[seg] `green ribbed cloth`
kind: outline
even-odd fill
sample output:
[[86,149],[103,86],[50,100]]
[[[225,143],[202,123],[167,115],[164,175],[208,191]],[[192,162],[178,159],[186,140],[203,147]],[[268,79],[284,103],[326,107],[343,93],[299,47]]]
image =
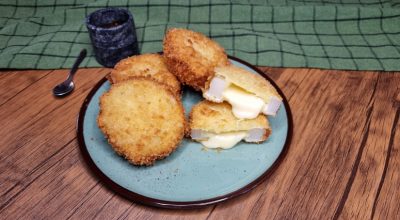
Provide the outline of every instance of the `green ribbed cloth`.
[[90,67],[100,66],[94,57],[84,20],[89,13],[98,9],[108,7],[128,8],[134,15],[141,54],[162,51],[162,41],[165,31],[172,27],[188,28],[205,34],[218,42],[225,48],[227,53],[257,65],[280,67],[309,67],[335,69],[400,71],[400,0],[266,0],[262,1],[192,0],[171,0],[167,1],[157,0],[98,0],[55,0],[51,1],[39,0],[1,0],[0,5],[0,68],[27,69],[47,69],[70,68],[82,48],[88,49],[88,57],[81,66]]

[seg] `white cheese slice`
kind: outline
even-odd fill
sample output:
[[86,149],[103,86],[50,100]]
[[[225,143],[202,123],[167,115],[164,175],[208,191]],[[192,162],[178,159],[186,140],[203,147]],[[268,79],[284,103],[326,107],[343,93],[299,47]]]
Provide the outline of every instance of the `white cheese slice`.
[[214,77],[210,83],[209,89],[205,92],[203,94],[204,97],[209,100],[218,103],[223,102],[223,92],[228,85],[228,84],[225,79],[218,77]]
[[262,112],[266,115],[270,115],[275,116],[279,108],[282,103],[283,102],[279,99],[276,99],[278,98],[272,96],[270,99],[269,103],[265,104],[262,110]]

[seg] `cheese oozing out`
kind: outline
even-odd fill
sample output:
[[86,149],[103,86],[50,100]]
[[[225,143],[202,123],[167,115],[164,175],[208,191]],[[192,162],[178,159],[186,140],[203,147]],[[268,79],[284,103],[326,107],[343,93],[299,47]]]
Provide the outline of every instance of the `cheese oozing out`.
[[203,140],[199,140],[205,147],[210,148],[218,148],[227,149],[231,148],[237,144],[239,142],[246,136],[246,132],[229,132],[231,133],[218,134],[211,136],[207,139]]
[[240,87],[229,82],[223,78],[218,76],[214,76],[210,83],[209,89],[202,94],[207,99],[211,101],[220,103],[221,102],[226,101],[231,104],[233,113],[237,118],[244,119],[252,119],[257,117],[261,112],[266,115],[275,115],[279,108],[282,102],[278,97],[271,96],[269,102],[267,103],[262,99],[253,94],[248,92]]
[[214,149],[217,148],[228,149],[233,147],[243,139],[247,142],[258,142],[262,141],[265,134],[266,130],[262,128],[255,128],[248,131],[241,131],[221,133],[219,134],[208,132],[198,129],[193,129],[191,132],[191,138],[201,143],[205,147]]

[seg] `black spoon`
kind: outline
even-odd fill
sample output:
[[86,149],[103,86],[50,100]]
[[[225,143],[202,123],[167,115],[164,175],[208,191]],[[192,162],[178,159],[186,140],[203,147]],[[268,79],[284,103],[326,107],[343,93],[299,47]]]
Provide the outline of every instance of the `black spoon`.
[[73,81],[72,81],[75,74],[80,64],[84,59],[85,58],[87,53],[86,49],[83,49],[80,53],[78,57],[70,71],[68,78],[63,82],[60,84],[59,84],[53,88],[53,95],[57,97],[62,97],[67,95],[71,93],[75,87]]

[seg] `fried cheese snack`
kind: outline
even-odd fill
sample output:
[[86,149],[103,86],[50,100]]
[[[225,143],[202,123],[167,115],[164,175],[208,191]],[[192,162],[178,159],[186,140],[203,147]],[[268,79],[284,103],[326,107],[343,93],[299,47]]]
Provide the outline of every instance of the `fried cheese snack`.
[[100,99],[100,112],[97,121],[99,127],[107,138],[109,143],[116,152],[125,158],[134,165],[152,165],[155,161],[166,157],[177,148],[184,135],[185,129],[185,121],[184,110],[180,99],[165,86],[149,78],[139,77],[113,84],[110,90],[102,95]]
[[116,64],[109,77],[110,83],[117,83],[122,81],[127,80],[132,77],[150,77],[159,82],[165,84],[170,87],[172,91],[178,95],[180,94],[180,84],[175,75],[170,72],[169,71],[166,65],[165,60],[162,55],[156,54],[144,54],[142,55],[133,56],[122,60]]
[[214,76],[207,81],[205,90],[203,90],[203,97],[211,101],[219,103],[225,101],[231,104],[233,113],[237,118],[246,119],[252,119],[257,117],[261,113],[267,115],[275,116],[282,102],[282,98],[270,82],[261,76],[250,72],[242,68],[232,65],[221,67],[216,67]]
[[218,66],[224,66],[230,64],[223,48],[214,41],[200,33],[185,29],[178,29],[174,28],[169,30],[164,37],[163,50],[167,65],[170,71],[177,76],[178,80],[183,84],[188,85],[199,91],[204,88],[206,80],[213,75],[213,69]]
[[189,123],[190,129],[190,135],[192,139],[201,143],[208,148],[218,148],[227,149],[232,147],[242,140],[247,142],[258,143],[265,141],[272,132],[266,116],[262,115],[258,115],[255,119],[249,119],[245,120],[236,118],[232,113],[230,105],[226,102],[220,103],[215,103],[205,100],[193,106],[190,115]]

